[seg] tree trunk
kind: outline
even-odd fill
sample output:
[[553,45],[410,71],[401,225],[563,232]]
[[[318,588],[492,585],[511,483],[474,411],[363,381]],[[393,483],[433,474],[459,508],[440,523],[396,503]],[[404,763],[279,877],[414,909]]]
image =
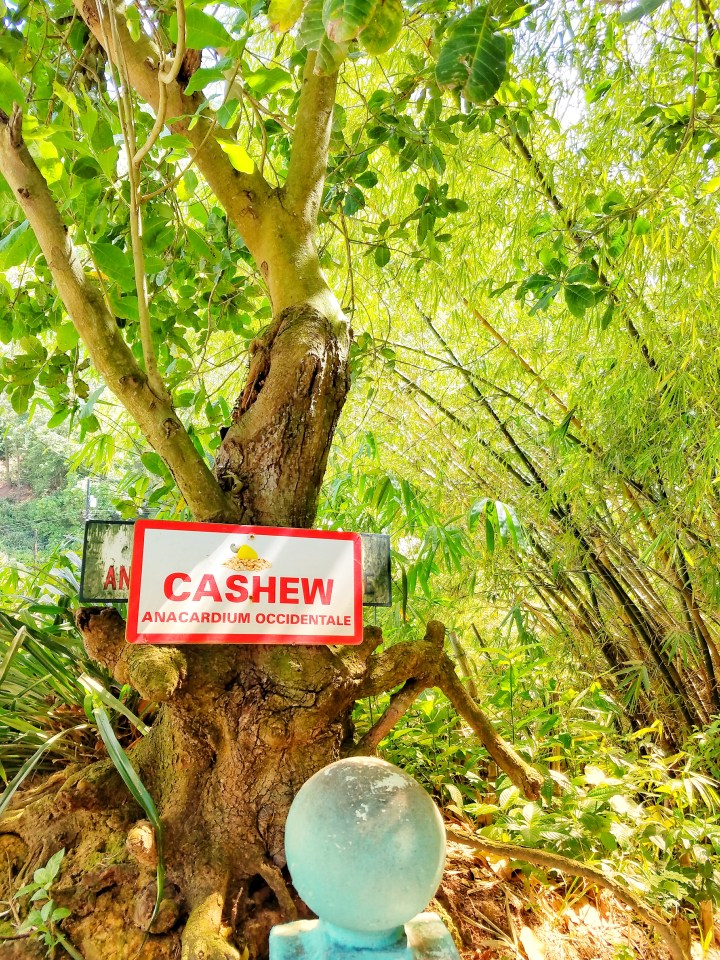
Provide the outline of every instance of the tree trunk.
[[[155,896],[154,876],[159,842],[108,761],[73,771],[22,799],[0,826],[0,857],[10,864],[6,877],[0,874],[0,898],[8,899],[33,871],[63,846],[68,851],[54,898],[72,911],[62,927],[87,960],[175,960],[181,947],[183,960],[239,960],[245,945],[253,957],[266,953],[269,925],[295,915],[299,905],[284,876],[284,825],[290,803],[303,781],[352,746],[352,707],[358,699],[402,687],[404,710],[422,689],[438,685],[468,721],[500,768],[532,799],[538,798],[543,779],[496,734],[488,718],[466,693],[443,649],[444,626],[431,621],[423,641],[396,644],[376,656],[382,633],[369,627],[359,647],[191,645],[180,648],[126,644],[124,621],[112,607],[83,609],[75,617],[89,655],[160,708],[151,732],[131,749],[131,760],[153,798],[162,822],[167,875],[166,896],[147,938]],[[326,165],[336,77],[316,77],[311,54],[304,70],[287,180],[282,188],[272,188],[259,173],[238,175],[209,134],[207,118],[191,128],[182,118],[174,125],[194,142],[198,167],[242,233],[266,281],[275,318],[252,346],[249,376],[217,455],[214,478],[174,409],[169,392],[149,376],[149,352],[141,368],[83,263],[44,179],[22,139],[22,112],[0,113],[0,168],[31,223],[66,307],[97,369],[170,469],[195,519],[278,526],[311,526],[333,436],[349,387],[349,324],[323,277],[313,239]],[[123,66],[145,98],[156,105],[160,56],[143,34],[136,44],[120,19],[110,53],[117,58],[116,41],[124,48]],[[174,83],[167,95],[169,115],[183,118],[201,108]],[[95,0],[75,0],[82,15],[101,41],[106,41]]]

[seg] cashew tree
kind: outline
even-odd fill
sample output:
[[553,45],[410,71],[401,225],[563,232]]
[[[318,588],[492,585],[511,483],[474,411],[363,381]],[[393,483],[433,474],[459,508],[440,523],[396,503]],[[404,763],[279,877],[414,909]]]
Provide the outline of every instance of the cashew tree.
[[[443,189],[444,154],[470,129],[504,114],[495,96],[507,76],[514,31],[532,8],[503,0],[468,11],[445,0],[403,8],[399,0],[274,0],[268,5],[234,0],[215,6],[93,0],[0,4],[0,201],[5,231],[0,247],[2,287],[3,386],[18,414],[39,403],[51,412],[50,427],[78,429],[84,439],[106,431],[97,397],[106,389],[115,397],[114,414],[144,446],[143,462],[163,480],[162,493],[179,515],[202,521],[300,527],[313,525],[328,454],[351,383],[353,291],[344,305],[326,277],[342,273],[326,236],[338,234],[334,249],[350,250],[345,220],[358,214],[378,179],[372,159],[390,154],[402,170],[423,169],[429,185],[410,221],[429,256],[436,258],[440,220],[468,207]],[[444,627],[431,620],[422,639],[385,646],[380,629],[368,626],[360,647],[222,646],[155,647],[127,645],[121,614],[109,607],[79,609],[76,620],[89,656],[159,709],[151,730],[129,750],[131,762],[160,814],[166,882],[159,911],[153,912],[158,838],[108,760],[74,771],[14,808],[2,825],[27,851],[17,882],[61,847],[67,850],[63,871],[68,934],[86,957],[166,957],[180,944],[184,960],[262,955],[270,923],[297,915],[298,903],[284,869],[283,828],[289,804],[305,779],[338,756],[372,751],[424,688],[439,686],[482,740],[498,765],[530,798],[538,795],[542,779],[501,739],[461,683],[443,647]],[[352,711],[357,699],[394,690],[388,710],[361,741],[353,736]],[[383,221],[372,228],[369,249],[379,267],[389,262],[393,241]]]

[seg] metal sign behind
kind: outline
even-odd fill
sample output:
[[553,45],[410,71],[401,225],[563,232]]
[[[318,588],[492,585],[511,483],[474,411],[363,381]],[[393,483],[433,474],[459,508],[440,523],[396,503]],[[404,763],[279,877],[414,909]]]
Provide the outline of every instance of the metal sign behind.
[[[135,522],[88,520],[85,526],[84,546],[79,600],[83,603],[128,602]],[[361,534],[362,556],[363,606],[392,606],[391,576],[390,537],[384,534]]]

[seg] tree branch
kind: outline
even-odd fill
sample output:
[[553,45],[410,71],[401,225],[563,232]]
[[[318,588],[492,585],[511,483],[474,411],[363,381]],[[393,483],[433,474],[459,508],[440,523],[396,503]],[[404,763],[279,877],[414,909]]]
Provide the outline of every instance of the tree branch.
[[521,758],[513,748],[495,730],[487,716],[469,695],[458,677],[452,662],[443,651],[445,628],[439,621],[429,621],[423,641],[415,643],[399,643],[392,646],[380,656],[370,658],[367,676],[360,686],[359,697],[381,694],[405,683],[404,687],[393,697],[386,711],[355,749],[362,752],[373,749],[407,710],[419,693],[432,686],[438,687],[450,701],[460,715],[466,720],[496,763],[530,800],[537,799],[544,781],[542,775]]
[[639,916],[656,930],[664,942],[674,960],[690,960],[690,956],[669,924],[654,911],[618,882],[586,864],[556,854],[469,834],[463,831],[451,827],[446,831],[451,839],[474,850],[482,855],[490,854],[532,864],[540,867],[583,879],[594,885],[607,889],[619,900],[628,906]]
[[[194,148],[197,166],[252,253],[256,254],[260,245],[263,201],[267,198],[270,188],[258,170],[247,174],[236,171],[212,134],[215,120],[200,108],[204,98],[198,93],[187,97],[178,81],[163,82],[158,78],[165,65],[162,53],[144,32],[136,42],[130,35],[122,9],[117,9],[117,39],[129,81],[137,93],[159,114],[164,109],[172,121],[169,125],[171,130],[186,137]],[[100,0],[74,0],[75,7],[115,65],[121,61],[111,32],[102,28],[107,19],[107,4]],[[167,103],[160,105],[161,85],[167,95]],[[190,120],[194,116],[197,122],[190,129]],[[172,77],[172,70],[167,74],[163,78]]]
[[384,712],[371,728],[350,751],[350,756],[366,755],[374,753],[382,740],[387,736],[401,718],[410,708],[421,693],[428,687],[424,681],[417,679],[411,679],[397,692],[392,696],[389,704]]
[[99,291],[86,276],[62,218],[45,181],[22,139],[22,114],[17,106],[10,118],[0,110],[0,169],[34,231],[66,309],[87,349],[94,365],[108,386],[132,416],[151,445],[168,465],[188,506],[198,520],[214,521],[234,516],[232,504],[222,491],[175,412],[169,399],[154,392],[121,334],[114,317],[107,308]]
[[178,648],[157,646],[127,644],[125,637],[126,623],[113,607],[91,607],[78,610],[75,617],[76,625],[81,634],[86,652],[94,660],[106,668],[122,684],[129,683],[144,699],[160,703],[169,701],[185,679],[187,665],[183,654]]
[[337,72],[329,77],[315,75],[316,52],[309,52],[304,69],[289,168],[284,190],[289,208],[300,217],[309,230],[314,226],[321,199],[327,165],[333,112],[337,83]]

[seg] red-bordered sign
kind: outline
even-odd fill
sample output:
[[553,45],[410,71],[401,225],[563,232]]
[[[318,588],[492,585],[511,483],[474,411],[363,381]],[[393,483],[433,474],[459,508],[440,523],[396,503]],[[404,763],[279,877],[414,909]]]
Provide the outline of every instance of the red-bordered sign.
[[130,642],[161,644],[220,643],[353,644],[362,642],[362,559],[360,534],[343,532],[147,520],[138,520],[135,525],[126,639]]

